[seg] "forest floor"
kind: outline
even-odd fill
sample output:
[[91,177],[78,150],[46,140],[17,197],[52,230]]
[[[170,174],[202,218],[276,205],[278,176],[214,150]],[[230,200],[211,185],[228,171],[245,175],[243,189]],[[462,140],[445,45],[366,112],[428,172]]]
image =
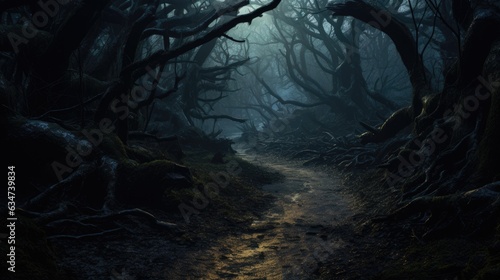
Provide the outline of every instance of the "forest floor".
[[[399,223],[373,223],[372,219],[384,214],[395,203],[396,195],[376,180],[381,177],[373,169],[341,172],[330,166],[304,167],[301,162],[269,154],[246,152],[240,149],[236,155],[225,158],[236,160],[242,172],[231,178],[229,184],[208,201],[208,205],[198,209],[199,213],[190,216],[190,222],[186,223],[176,205],[170,205],[169,211],[153,208],[144,208],[161,220],[177,224],[177,228],[170,230],[153,228],[139,219],[129,219],[118,222],[124,227],[122,231],[89,238],[49,238],[57,266],[61,272],[59,279],[110,279],[115,280],[164,279],[340,279],[455,279],[467,266],[471,269],[484,265],[487,253],[484,244],[459,239],[424,242],[413,236],[409,226]],[[227,164],[212,164],[206,152],[190,152],[185,161],[197,179],[204,182],[210,182],[209,173],[227,170]]]
[[[382,233],[377,236],[360,233],[359,222],[365,217],[363,204],[350,191],[344,180],[331,168],[305,167],[299,162],[262,154],[246,154],[241,149],[237,155],[249,164],[242,166],[241,178],[261,187],[239,195],[250,197],[228,196],[222,199],[241,199],[233,209],[235,213],[221,212],[216,203],[192,218],[192,222],[173,232],[153,230],[139,224],[135,225],[134,232],[124,232],[119,235],[112,235],[90,240],[57,240],[53,245],[63,271],[71,271],[70,276],[79,279],[109,279],[135,280],[140,279],[346,279],[373,278],[385,269],[384,263],[391,264],[400,257],[401,246],[393,237]],[[258,180],[259,172],[272,172],[262,178],[273,176],[277,179]],[[256,166],[263,170],[250,170]],[[163,218],[159,212],[154,214]]]

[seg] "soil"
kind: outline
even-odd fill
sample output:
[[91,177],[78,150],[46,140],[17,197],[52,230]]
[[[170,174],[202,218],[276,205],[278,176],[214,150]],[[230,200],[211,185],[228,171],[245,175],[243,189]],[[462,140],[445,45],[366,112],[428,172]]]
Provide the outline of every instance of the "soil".
[[261,190],[254,190],[260,199],[251,199],[251,204],[242,197],[239,210],[242,215],[238,221],[217,212],[216,205],[192,217],[193,222],[186,225],[179,221],[181,217],[163,214],[159,211],[149,210],[159,218],[180,225],[176,230],[153,229],[140,221],[124,221],[124,231],[95,238],[74,240],[56,239],[52,242],[60,267],[75,279],[270,279],[349,279],[374,278],[385,269],[383,263],[390,263],[399,258],[400,244],[393,237],[381,232],[374,234],[372,226],[366,226],[365,200],[355,196],[340,173],[330,168],[304,167],[301,163],[267,155],[246,153],[240,150],[239,157],[266,170],[277,171],[284,176],[283,181],[262,185]]

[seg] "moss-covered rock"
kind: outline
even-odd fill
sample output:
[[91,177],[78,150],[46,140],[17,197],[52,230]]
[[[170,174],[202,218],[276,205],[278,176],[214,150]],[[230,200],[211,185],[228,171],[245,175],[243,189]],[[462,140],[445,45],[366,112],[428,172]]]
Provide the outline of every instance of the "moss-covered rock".
[[140,163],[144,163],[152,161],[157,160],[165,159],[166,157],[164,154],[158,151],[154,151],[150,150],[138,145],[130,145],[132,146],[127,146],[125,147],[127,154],[129,158]]
[[116,134],[108,134],[103,137],[102,141],[98,147],[103,152],[108,156],[116,160],[122,160],[127,159],[129,158],[127,152],[125,144],[122,142]]
[[156,205],[160,202],[165,191],[185,188],[192,185],[192,179],[190,170],[186,167],[167,160],[157,160],[140,164],[127,163],[118,168],[118,194],[127,201],[135,203]]

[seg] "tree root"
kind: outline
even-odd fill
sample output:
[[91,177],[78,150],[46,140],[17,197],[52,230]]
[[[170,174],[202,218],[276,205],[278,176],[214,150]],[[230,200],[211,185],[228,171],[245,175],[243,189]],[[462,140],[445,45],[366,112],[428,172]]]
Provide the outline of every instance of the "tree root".
[[166,222],[159,220],[152,214],[144,210],[137,208],[132,209],[128,209],[102,215],[86,217],[80,221],[87,223],[104,222],[111,222],[116,220],[116,218],[127,216],[137,216],[143,218],[155,227],[163,229],[168,229],[170,230],[178,227],[176,224]]
[[423,236],[425,238],[435,238],[443,236],[451,236],[459,234],[473,235],[477,235],[494,232],[494,228],[499,221],[500,207],[500,180],[477,189],[457,194],[442,196],[422,196],[415,199],[394,211],[386,218],[392,220],[399,220],[424,213],[430,213],[425,225],[429,228]]
[[40,209],[43,205],[47,205],[49,200],[54,199],[55,196],[63,191],[68,191],[68,188],[72,187],[77,182],[83,180],[85,176],[92,172],[96,170],[96,162],[89,162],[81,165],[77,170],[72,173],[66,178],[51,186],[44,191],[33,198],[29,199],[21,208],[28,209]]
[[88,239],[98,237],[100,237],[107,234],[110,234],[118,232],[124,230],[123,228],[116,228],[108,230],[107,230],[94,233],[78,235],[52,235],[47,237],[47,239],[77,239],[75,240],[84,239]]
[[[383,142],[395,136],[399,132],[410,125],[412,122],[412,107],[405,107],[393,113],[380,127],[376,128],[370,128],[369,131],[362,134],[359,136],[361,144],[374,143],[378,143]],[[367,125],[364,126],[367,128]]]
[[[65,178],[44,188],[39,193],[32,197],[20,197],[24,202],[17,210],[20,214],[31,219],[46,230],[49,235],[49,239],[82,239],[93,238],[116,233],[123,230],[134,232],[126,227],[125,219],[152,227],[171,232],[179,230],[178,225],[157,219],[152,213],[139,208],[127,209],[127,195],[140,191],[144,197],[150,199],[144,202],[151,206],[151,197],[160,200],[164,190],[173,182],[178,185],[180,178],[190,184],[192,183],[190,170],[165,159],[155,160],[139,164],[129,158],[120,140],[111,141],[103,135],[102,144],[93,147],[92,154],[81,158],[81,163]],[[51,143],[50,149],[63,152],[56,157],[65,156],[65,147],[74,147],[83,140],[75,134],[63,129],[58,126],[40,121],[26,121],[22,120],[11,132],[11,141],[17,141],[33,134],[37,135],[38,142]],[[152,182],[158,182],[158,188],[147,189],[140,185],[145,177]],[[144,178],[135,178],[141,174]],[[54,156],[49,152],[46,156]],[[133,200],[134,205],[139,200]],[[122,175],[134,175],[128,177]]]
[[[102,213],[91,216],[82,216],[71,218],[54,219],[50,221],[46,221],[45,226],[50,232],[59,232],[59,234],[53,234],[48,238],[65,238],[76,239],[96,237],[117,232],[121,230],[126,230],[129,232],[133,232],[119,223],[119,218],[129,216],[135,216],[148,223],[157,229],[179,232],[179,228],[176,224],[163,221],[158,219],[152,214],[144,210],[137,208],[110,212],[103,210],[99,211]],[[62,234],[61,231],[80,232],[90,232],[83,234]]]

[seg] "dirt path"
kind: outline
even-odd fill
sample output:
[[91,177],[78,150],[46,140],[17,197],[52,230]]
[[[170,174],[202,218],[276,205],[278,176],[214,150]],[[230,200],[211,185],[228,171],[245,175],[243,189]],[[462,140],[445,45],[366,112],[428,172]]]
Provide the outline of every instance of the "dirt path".
[[[285,178],[282,182],[263,186],[264,191],[275,196],[273,204],[254,209],[254,217],[258,217],[249,227],[245,222],[243,227],[230,222],[226,226],[218,220],[225,219],[223,215],[204,220],[200,215],[200,227],[186,228],[177,233],[152,228],[139,221],[124,222],[128,231],[85,240],[54,240],[54,246],[60,267],[77,279],[147,280],[166,279],[173,280],[196,279],[264,279],[268,280],[283,279],[319,279],[318,268],[329,267],[330,273],[324,279],[359,279],[350,276],[366,275],[365,266],[359,263],[360,256],[371,255],[371,249],[360,252],[359,241],[366,242],[366,237],[355,237],[352,230],[343,230],[351,225],[355,211],[353,199],[343,192],[342,180],[327,172],[318,169],[304,168],[300,163],[276,158],[266,155],[239,154],[248,162],[281,172]],[[158,212],[160,218],[170,221],[169,216]],[[216,232],[221,228],[225,232]]]
[[251,155],[239,152],[241,156],[247,161],[279,171],[286,177],[282,183],[266,185],[262,188],[277,197],[275,204],[262,218],[253,222],[249,231],[236,235],[229,235],[218,240],[205,249],[190,255],[188,258],[178,259],[173,266],[174,269],[168,272],[168,279],[180,279],[189,275],[188,279],[219,279],[223,278],[234,279],[312,279],[316,278],[313,274],[319,263],[323,262],[337,250],[349,245],[342,238],[328,234],[329,229],[340,225],[353,214],[352,199],[342,192],[341,179],[321,171],[305,168],[298,163],[261,155]]

